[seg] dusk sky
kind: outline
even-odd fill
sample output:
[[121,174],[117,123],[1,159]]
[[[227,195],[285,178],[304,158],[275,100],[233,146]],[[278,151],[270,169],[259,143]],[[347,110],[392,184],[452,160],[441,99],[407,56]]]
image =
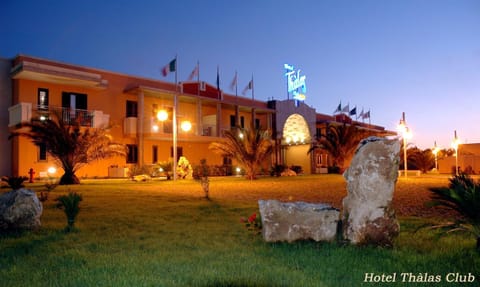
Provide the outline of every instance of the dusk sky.
[[274,99],[283,100],[287,96],[283,65],[287,63],[301,69],[306,77],[306,103],[321,113],[332,114],[340,103],[371,112],[371,122],[394,131],[404,111],[407,124],[413,132],[412,143],[422,148],[431,148],[436,140],[441,148],[449,148],[456,129],[461,141],[471,143],[480,142],[480,2],[476,0],[326,1],[321,0],[303,1],[246,0],[188,1],[124,1],[120,0],[42,1],[1,0],[0,5],[0,57],[9,58],[22,54],[128,74],[173,82],[173,74],[163,78],[160,69],[178,54],[178,81],[185,81],[199,60],[200,66],[200,79],[215,85],[218,65],[220,72],[221,89],[230,93],[229,86],[237,70],[239,94],[253,75],[255,98],[262,100]]

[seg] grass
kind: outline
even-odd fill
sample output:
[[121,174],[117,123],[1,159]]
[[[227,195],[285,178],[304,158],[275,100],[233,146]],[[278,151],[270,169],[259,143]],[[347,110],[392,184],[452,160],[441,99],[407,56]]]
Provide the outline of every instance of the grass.
[[[192,181],[158,181],[143,183],[135,183],[124,180],[114,181],[84,181],[80,186],[61,186],[54,190],[45,204],[41,230],[32,232],[0,234],[0,286],[307,286],[386,286],[379,283],[364,283],[365,273],[386,274],[397,273],[397,282],[387,286],[478,286],[480,279],[480,256],[475,250],[475,238],[462,234],[450,234],[442,237],[435,231],[424,229],[417,231],[418,227],[428,222],[437,223],[440,215],[430,212],[428,217],[411,216],[419,213],[420,204],[404,210],[400,217],[401,232],[392,249],[346,246],[335,243],[322,243],[308,242],[267,244],[260,237],[248,233],[239,220],[241,216],[247,216],[258,210],[257,199],[276,198],[283,200],[303,200],[313,202],[328,202],[336,206],[341,205],[345,184],[340,176],[325,175],[290,178],[262,178],[253,182],[238,178],[212,178],[210,185],[210,201],[203,199],[204,194],[199,183]],[[83,194],[81,209],[76,222],[76,230],[70,233],[62,232],[67,223],[63,211],[56,208],[54,198],[72,191]],[[447,184],[447,178],[432,179],[399,179],[397,194],[399,198],[409,198],[408,193],[420,198],[427,187]],[[442,276],[442,282],[433,284],[399,281],[401,272],[424,273]],[[472,273],[476,278],[474,283],[448,283],[444,277],[451,272]],[[39,190],[41,185],[35,184],[28,187]],[[395,202],[400,207],[403,202]]]

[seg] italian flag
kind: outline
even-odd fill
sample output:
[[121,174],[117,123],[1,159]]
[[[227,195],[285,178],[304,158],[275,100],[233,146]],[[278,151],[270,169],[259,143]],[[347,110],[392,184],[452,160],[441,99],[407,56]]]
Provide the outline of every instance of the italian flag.
[[173,59],[173,60],[168,63],[170,64],[165,65],[162,69],[161,71],[163,76],[165,77],[166,76],[171,72],[177,71],[176,70],[176,59]]

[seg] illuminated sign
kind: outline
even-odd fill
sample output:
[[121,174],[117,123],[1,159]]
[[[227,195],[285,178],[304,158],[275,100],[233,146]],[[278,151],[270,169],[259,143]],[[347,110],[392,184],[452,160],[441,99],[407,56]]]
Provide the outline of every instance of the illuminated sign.
[[300,74],[301,70],[300,69],[296,70],[295,71],[294,67],[288,64],[284,64],[284,67],[286,70],[285,76],[287,77],[287,90],[290,95],[290,93],[292,94],[294,99],[299,101],[303,101],[305,100],[306,86],[305,79],[306,81],[306,76]]

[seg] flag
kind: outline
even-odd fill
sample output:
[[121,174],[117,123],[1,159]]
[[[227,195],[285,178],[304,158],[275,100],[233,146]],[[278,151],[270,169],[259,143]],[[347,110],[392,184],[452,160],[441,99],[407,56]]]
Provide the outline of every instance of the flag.
[[370,118],[370,109],[368,112],[364,113],[363,118],[363,119]]
[[348,103],[342,110],[342,112],[347,113],[349,113],[350,110],[349,105]]
[[364,110],[363,107],[361,113],[357,116],[357,120],[359,118],[363,119],[365,112],[364,114]]
[[175,72],[176,70],[176,58],[175,58],[162,68],[162,74],[164,77],[168,75],[171,72]]
[[354,108],[351,110],[350,109],[349,115],[351,116],[356,115],[356,107]]
[[341,112],[342,108],[341,107],[341,102],[340,102],[337,108],[334,112],[334,114],[340,112]]
[[192,81],[194,78],[195,77],[199,75],[199,65],[197,62],[197,64],[190,74],[188,78],[188,81]]
[[235,72],[235,75],[230,84],[230,90],[233,91],[234,91],[237,85],[237,72]]
[[242,93],[244,96],[248,90],[252,90],[253,88],[253,79],[252,79],[243,90]]

